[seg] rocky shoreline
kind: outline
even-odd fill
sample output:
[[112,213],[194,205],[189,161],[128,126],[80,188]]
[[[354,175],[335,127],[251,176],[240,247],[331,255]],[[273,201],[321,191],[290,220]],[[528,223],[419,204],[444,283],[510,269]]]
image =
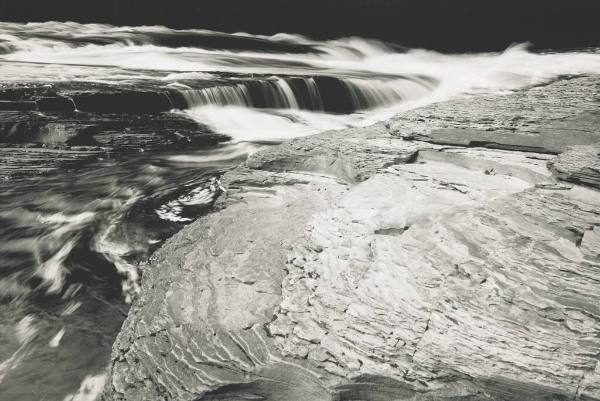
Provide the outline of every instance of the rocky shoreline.
[[215,211],[191,224],[165,243],[143,268],[142,288],[115,343],[104,400],[358,400],[441,399],[496,400],[541,399],[600,400],[600,77],[568,77],[546,85],[514,93],[473,97],[426,106],[369,127],[336,131],[295,139],[257,153],[221,178],[227,192],[216,201]]

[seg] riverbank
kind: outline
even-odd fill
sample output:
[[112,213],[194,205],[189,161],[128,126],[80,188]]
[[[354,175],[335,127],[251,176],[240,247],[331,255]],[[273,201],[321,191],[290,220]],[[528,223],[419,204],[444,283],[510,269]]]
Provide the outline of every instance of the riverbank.
[[252,399],[287,400],[497,399],[600,399],[598,352],[600,345],[600,207],[599,176],[600,78],[580,76],[519,92],[462,99],[427,106],[370,127],[333,131],[293,140],[259,152],[221,178],[227,193],[219,198],[213,212],[186,227],[163,245],[143,268],[142,288],[115,343],[104,398],[108,400],[231,400]]

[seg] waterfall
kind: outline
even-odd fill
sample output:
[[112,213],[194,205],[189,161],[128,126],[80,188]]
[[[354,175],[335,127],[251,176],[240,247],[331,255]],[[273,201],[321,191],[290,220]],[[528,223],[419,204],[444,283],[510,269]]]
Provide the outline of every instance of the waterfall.
[[388,106],[407,100],[416,98],[430,92],[432,84],[417,78],[405,78],[380,80],[353,78],[320,77],[297,77],[289,78],[273,77],[255,80],[250,80],[200,89],[183,89],[176,91],[183,97],[186,108],[211,105],[226,106],[238,106],[262,109],[288,109],[346,113]]
[[309,94],[309,98],[311,101],[311,105],[313,110],[324,110],[322,99],[317,85],[313,78],[308,78],[304,80]]
[[279,78],[276,82],[276,88],[277,88],[276,92],[282,94],[282,104],[288,107],[283,108],[300,109],[300,107],[293,91],[289,84],[283,79]]
[[242,84],[236,84],[238,85],[226,86],[220,86],[205,88],[197,90],[181,90],[180,93],[184,98],[186,103],[189,108],[204,105],[218,105],[222,106],[233,105],[251,107],[250,95],[246,86]]
[[407,100],[415,99],[425,94],[424,91],[424,85],[415,80],[409,80],[405,79],[388,81],[384,80],[345,79],[341,81],[345,86],[351,98],[355,110],[363,110],[381,107]]
[[[214,105],[225,106],[230,105],[257,108],[292,109],[301,109],[297,97],[289,83],[285,79],[279,78],[244,82],[231,85],[227,85],[198,89],[192,89],[180,90],[179,92],[184,98],[188,108],[207,105]],[[310,102],[318,104],[318,100],[313,100]]]

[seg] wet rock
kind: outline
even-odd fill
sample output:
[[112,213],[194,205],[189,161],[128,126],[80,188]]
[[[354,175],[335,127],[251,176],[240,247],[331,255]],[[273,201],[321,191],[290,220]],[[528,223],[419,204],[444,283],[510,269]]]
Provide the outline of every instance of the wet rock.
[[0,100],[0,110],[9,111],[26,111],[37,110],[37,103],[30,101],[14,101]]
[[[68,168],[93,161],[100,157],[107,157],[146,150],[177,148],[204,148],[230,139],[226,136],[210,132],[207,128],[184,116],[176,113],[144,114],[104,114],[80,112],[76,113],[61,111],[32,112],[26,111],[0,111],[0,177],[10,177],[51,172],[62,166]],[[48,105],[49,109],[56,99],[48,98],[53,99]],[[60,100],[58,106],[69,99]]]
[[109,113],[156,113],[170,110],[174,107],[166,93],[154,92],[123,92],[121,93],[99,93],[83,94],[74,96],[73,100],[78,110],[90,112]]
[[75,104],[72,99],[63,97],[44,97],[35,101],[40,111],[65,112],[71,112],[75,110]]
[[96,158],[107,155],[107,150],[102,148],[90,149],[76,149],[37,147],[4,147],[0,144],[0,180],[4,179],[49,173],[60,168],[69,168],[79,165],[97,160]]

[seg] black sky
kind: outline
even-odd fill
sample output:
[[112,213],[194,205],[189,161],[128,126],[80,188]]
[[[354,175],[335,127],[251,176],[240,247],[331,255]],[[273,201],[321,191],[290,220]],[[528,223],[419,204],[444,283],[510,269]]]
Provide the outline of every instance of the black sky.
[[558,49],[600,46],[600,0],[409,0],[312,0],[298,1],[276,0],[63,0],[0,0],[0,21],[26,21],[69,20],[83,22],[102,22],[122,25],[160,24],[176,28],[201,28],[232,32],[241,31],[266,34],[281,32],[299,33],[318,38],[327,38],[354,35],[382,39],[410,47],[430,48],[449,52],[464,51],[500,50],[515,42],[531,41],[539,49],[553,48]]

